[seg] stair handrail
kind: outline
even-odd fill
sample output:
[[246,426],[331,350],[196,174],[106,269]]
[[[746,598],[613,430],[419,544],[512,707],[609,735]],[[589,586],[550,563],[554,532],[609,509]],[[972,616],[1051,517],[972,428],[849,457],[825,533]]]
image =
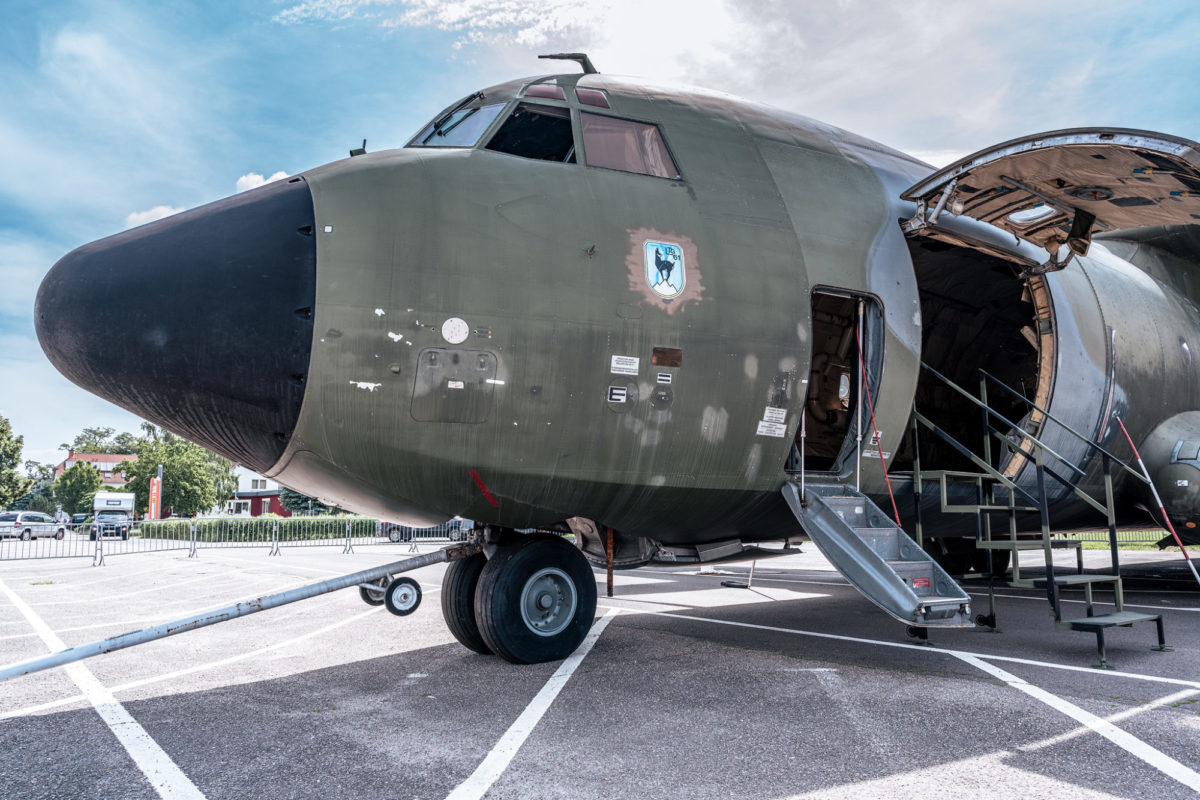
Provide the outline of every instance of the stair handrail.
[[[993,417],[1013,430],[1020,431],[1022,438],[1027,439],[1034,445],[1036,450],[1048,454],[1082,477],[1086,472],[1061,455],[1035,435],[1027,431],[926,363],[922,361],[920,365],[986,413],[989,417]],[[1080,435],[1064,423],[1055,419],[1060,426],[1069,430],[1089,447],[1098,451],[1105,457],[1106,495],[1111,495],[1110,462],[1114,462],[1129,474],[1145,484],[1146,479],[1132,467],[1114,456],[1101,446]],[[1041,470],[1096,510],[1112,518],[1114,510],[1112,497],[1106,496],[1104,505],[1059,475],[1053,469],[1043,466]],[[1017,444],[1009,441],[1003,431],[997,431],[989,422],[988,426],[998,439],[1027,460],[1035,460]],[[994,377],[989,375],[993,381],[1007,389],[1014,391]],[[1035,504],[1038,500],[1031,498]],[[942,439],[949,435],[943,434]]]
[[[1085,444],[1108,458],[1120,466],[1131,475],[1144,483],[1149,483],[1146,479],[1138,470],[1126,463],[1099,444],[1086,437],[1064,422],[995,376],[980,367],[978,373],[988,379],[1024,403],[1027,407],[1040,413],[1046,418],[1056,423],[1059,427]],[[1065,463],[1070,463],[1055,454],[1056,458]],[[1023,432],[1031,438],[1037,438],[1030,434]],[[949,381],[943,376],[937,375],[944,380]],[[935,370],[929,368],[933,372],[937,374]],[[968,397],[972,396],[967,392]]]
[[920,365],[938,378],[951,388],[966,398],[989,415],[993,416],[1013,429],[1021,430],[1023,436],[1031,440],[1043,451],[1083,476],[1085,472],[1034,435],[1025,431],[1017,424],[1009,420],[982,400],[976,397],[926,363],[922,361]]

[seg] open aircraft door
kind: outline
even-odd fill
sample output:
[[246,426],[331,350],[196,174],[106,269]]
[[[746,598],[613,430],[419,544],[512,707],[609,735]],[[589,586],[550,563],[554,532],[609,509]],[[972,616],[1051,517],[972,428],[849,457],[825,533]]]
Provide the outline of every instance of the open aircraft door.
[[1200,143],[1153,132],[1114,128],[1091,128],[1056,131],[1016,139],[982,150],[933,174],[903,192],[901,198],[917,203],[917,214],[903,226],[909,235],[926,235],[993,252],[993,248],[971,236],[955,236],[952,217],[966,217],[985,222],[1046,250],[1050,259],[1028,271],[1043,272],[1064,268],[1072,256],[1059,257],[1061,246],[1066,243],[1073,254],[1086,255],[1093,233],[1156,225],[1200,224]]

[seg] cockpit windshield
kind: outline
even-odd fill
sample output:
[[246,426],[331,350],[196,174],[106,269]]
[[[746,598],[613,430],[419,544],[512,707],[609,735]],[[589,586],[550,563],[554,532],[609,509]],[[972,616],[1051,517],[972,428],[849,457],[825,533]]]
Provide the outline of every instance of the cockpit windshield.
[[409,142],[409,146],[438,147],[472,147],[504,107],[504,102],[484,106],[459,108],[438,117]]

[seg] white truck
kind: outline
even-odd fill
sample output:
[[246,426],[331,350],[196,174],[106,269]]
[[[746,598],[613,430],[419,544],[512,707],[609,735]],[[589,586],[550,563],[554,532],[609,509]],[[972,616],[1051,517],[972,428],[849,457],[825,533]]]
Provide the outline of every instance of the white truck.
[[93,508],[95,515],[90,531],[90,539],[94,540],[103,536],[117,536],[128,540],[136,495],[132,493],[98,492],[93,499]]

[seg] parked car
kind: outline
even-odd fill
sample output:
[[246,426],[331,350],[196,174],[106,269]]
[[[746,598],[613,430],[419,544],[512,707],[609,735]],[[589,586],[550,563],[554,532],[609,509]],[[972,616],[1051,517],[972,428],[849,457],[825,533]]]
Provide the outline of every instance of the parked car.
[[100,511],[97,515],[90,528],[90,540],[96,540],[98,536],[118,536],[122,539],[128,539],[130,527],[129,516],[123,511]]
[[440,525],[427,528],[413,528],[395,523],[383,522],[381,526],[381,534],[392,542],[402,542],[411,541],[415,538],[420,539],[432,539],[446,537],[453,541],[462,541],[466,540],[468,532],[474,528],[474,522],[459,517],[455,517],[449,521]]
[[53,537],[61,540],[65,535],[65,525],[57,523],[52,517],[40,512],[24,511],[12,511],[0,513],[0,537],[14,537],[26,540],[42,537]]
[[75,514],[70,517],[70,525],[81,525],[87,523],[91,520],[91,515],[84,513],[80,514]]

